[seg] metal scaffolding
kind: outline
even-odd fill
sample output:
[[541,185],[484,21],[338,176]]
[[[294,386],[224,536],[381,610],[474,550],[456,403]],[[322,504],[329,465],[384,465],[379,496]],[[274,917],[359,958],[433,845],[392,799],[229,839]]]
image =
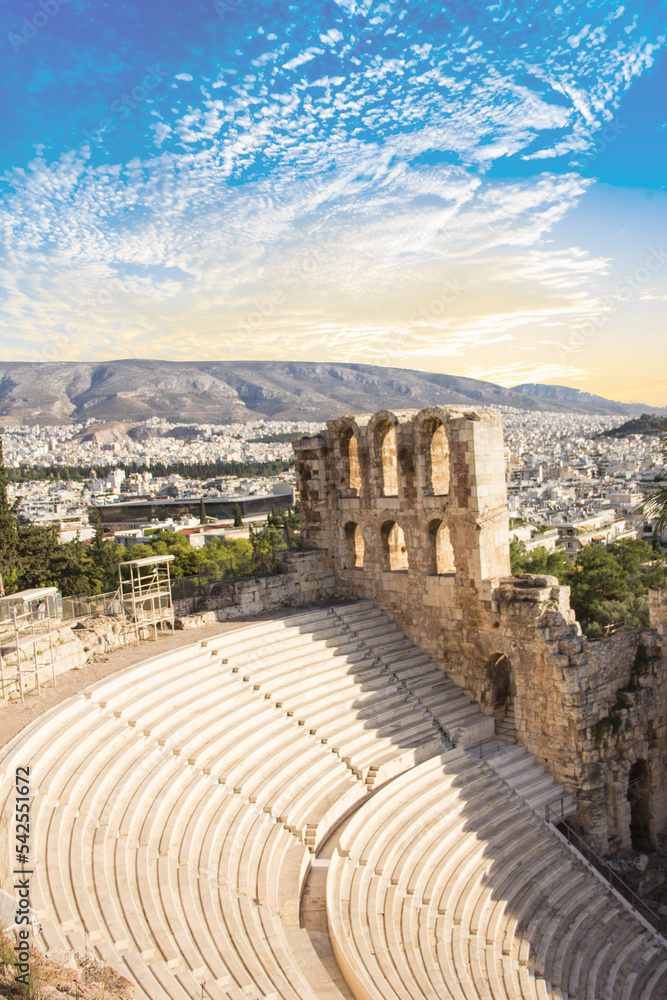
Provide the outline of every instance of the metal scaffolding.
[[[54,688],[56,683],[55,659],[52,623],[58,618],[57,587],[48,587],[22,591],[0,598],[0,681],[3,699],[7,694],[7,685],[16,682],[23,703],[24,699],[24,680],[34,673],[38,693],[40,693],[40,671],[50,666]],[[15,654],[16,663],[7,663],[7,654]],[[48,642],[48,647],[39,649],[38,644]]]
[[174,560],[174,555],[163,555],[128,561],[119,564],[119,597],[127,623],[134,628],[137,642],[139,642],[142,630],[153,629],[155,641],[158,637],[158,625],[162,631],[168,622],[173,631],[174,620],[169,563]]

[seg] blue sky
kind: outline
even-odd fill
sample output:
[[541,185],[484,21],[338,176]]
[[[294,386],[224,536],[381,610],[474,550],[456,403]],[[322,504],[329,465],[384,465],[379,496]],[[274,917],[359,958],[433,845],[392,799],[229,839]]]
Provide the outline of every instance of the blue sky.
[[667,404],[665,317],[667,299],[667,116],[666,2],[621,4],[600,0],[431,3],[426,0],[345,0],[289,4],[254,0],[136,4],[7,0],[0,9],[0,44],[4,45],[2,93],[0,320],[4,360],[93,360],[135,356],[171,359],[289,358],[367,362],[465,374],[513,385],[529,380],[562,383],[620,398]]

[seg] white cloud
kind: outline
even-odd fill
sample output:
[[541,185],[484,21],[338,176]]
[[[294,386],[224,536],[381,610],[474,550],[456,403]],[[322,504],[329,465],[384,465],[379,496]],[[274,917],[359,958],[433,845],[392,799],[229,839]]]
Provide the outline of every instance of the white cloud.
[[172,132],[171,126],[164,122],[159,122],[148,127],[154,131],[154,144],[158,149],[162,146],[165,140]]
[[335,0],[335,3],[351,17],[360,15],[366,18],[373,4],[373,0]]
[[567,381],[580,381],[591,374],[591,370],[564,365],[543,364],[523,365],[519,363],[486,368],[478,365],[473,365],[462,371],[455,373],[461,376],[489,381],[510,388],[519,384],[532,383],[540,383],[546,380],[563,379]]
[[[0,278],[6,297],[4,324],[7,340],[38,349],[40,341],[74,331],[60,352],[63,357],[114,355],[120,342],[129,351],[174,356],[197,350],[201,356],[323,354],[343,360],[454,357],[498,343],[533,350],[521,338],[548,325],[564,328],[610,309],[601,291],[611,263],[580,248],[547,245],[553,227],[573,209],[590,183],[575,174],[540,173],[514,182],[485,179],[491,164],[519,153],[526,161],[585,152],[626,86],[653,59],[653,44],[624,32],[630,19],[615,11],[616,27],[572,31],[549,41],[526,37],[525,47],[487,53],[472,32],[410,43],[404,21],[396,17],[397,43],[362,60],[343,21],[314,37],[276,44],[276,35],[261,36],[255,58],[225,67],[207,92],[189,104],[170,94],[175,107],[150,124],[155,156],[97,168],[84,156],[71,154],[50,165],[40,158],[15,176],[0,219],[9,264]],[[367,17],[371,3],[338,2],[350,18]],[[449,282],[464,287],[451,301],[444,290]],[[543,132],[559,137],[539,147]],[[192,82],[192,75],[179,72],[175,80]]]
[[323,55],[325,50],[315,47],[313,47],[306,50],[284,64],[282,69],[289,70],[293,70],[313,60],[318,55]]

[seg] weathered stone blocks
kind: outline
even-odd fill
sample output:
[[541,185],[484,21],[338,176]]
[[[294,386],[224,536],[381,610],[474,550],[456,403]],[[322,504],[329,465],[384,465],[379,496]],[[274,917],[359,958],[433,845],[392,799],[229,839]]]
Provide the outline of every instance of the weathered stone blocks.
[[[548,575],[511,577],[501,421],[495,411],[436,405],[421,411],[387,411],[329,421],[324,433],[294,443],[304,540],[330,558],[335,585],[339,593],[373,600],[489,714],[503,710],[509,700],[514,703],[519,737],[579,799],[579,824],[596,847],[604,852],[612,842],[628,845],[642,821],[639,810],[628,806],[630,768],[644,762],[649,769],[646,835],[652,844],[667,825],[667,792],[663,792],[667,751],[667,665],[664,652],[667,617],[667,591],[651,596],[652,630],[612,636],[595,644],[586,640],[570,606],[570,590]],[[632,702],[618,693],[632,683],[646,693]],[[612,770],[621,758],[630,763],[627,769]]]

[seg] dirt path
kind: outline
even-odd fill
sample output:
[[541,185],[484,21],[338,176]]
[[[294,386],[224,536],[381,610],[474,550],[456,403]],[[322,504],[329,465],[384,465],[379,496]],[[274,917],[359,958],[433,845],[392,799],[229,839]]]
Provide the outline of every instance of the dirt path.
[[[136,663],[158,654],[183,646],[196,643],[205,638],[238,629],[253,622],[284,616],[277,611],[269,614],[257,615],[230,622],[219,622],[200,628],[166,634],[156,640],[145,640],[138,645],[133,645],[110,651],[96,661],[58,675],[56,687],[43,683],[40,696],[35,690],[26,694],[24,703],[18,702],[5,703],[0,700],[0,748],[32,721],[51,708],[63,702],[89,685]],[[292,609],[285,609],[284,614],[294,613]],[[307,610],[304,605],[299,611]]]

